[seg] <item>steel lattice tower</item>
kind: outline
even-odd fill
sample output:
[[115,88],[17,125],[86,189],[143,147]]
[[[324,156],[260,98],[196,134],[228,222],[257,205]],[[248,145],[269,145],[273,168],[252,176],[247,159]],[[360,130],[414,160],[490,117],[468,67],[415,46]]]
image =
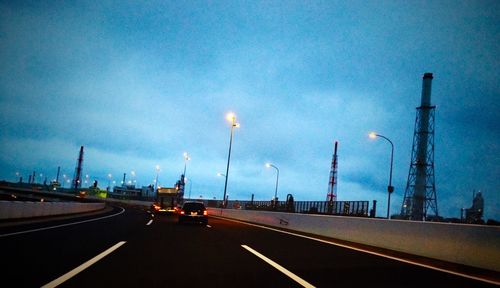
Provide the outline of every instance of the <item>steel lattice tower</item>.
[[339,142],[335,141],[334,148],[334,153],[332,159],[331,167],[327,197],[327,201],[331,203],[337,200],[337,149],[338,143]]
[[427,218],[430,209],[437,218],[438,210],[435,184],[434,167],[434,142],[435,106],[431,106],[431,86],[433,77],[432,73],[425,73],[423,77],[423,83],[421,101],[421,106],[417,108],[411,160],[407,183],[401,211],[401,215],[406,219],[413,220],[422,221]]

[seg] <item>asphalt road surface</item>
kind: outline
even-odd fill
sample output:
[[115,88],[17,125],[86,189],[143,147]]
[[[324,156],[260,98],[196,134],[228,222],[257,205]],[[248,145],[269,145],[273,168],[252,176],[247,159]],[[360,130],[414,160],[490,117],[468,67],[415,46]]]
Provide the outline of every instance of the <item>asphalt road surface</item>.
[[129,207],[114,207],[107,212],[79,217],[66,217],[42,221],[18,222],[14,225],[4,222],[0,223],[1,271],[0,287],[208,287],[499,287],[494,284],[428,268],[315,240],[229,220],[211,217],[208,225],[179,225],[174,215],[151,215],[145,208]]

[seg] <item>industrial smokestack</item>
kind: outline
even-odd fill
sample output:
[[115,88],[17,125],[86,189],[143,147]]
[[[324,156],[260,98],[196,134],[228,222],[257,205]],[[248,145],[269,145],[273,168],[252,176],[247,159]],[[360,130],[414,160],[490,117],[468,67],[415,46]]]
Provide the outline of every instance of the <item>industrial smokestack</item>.
[[423,77],[423,81],[421,99],[421,105],[422,107],[426,107],[431,106],[431,93],[433,74],[431,73],[425,73]]
[[421,106],[417,108],[417,115],[415,123],[415,127],[412,151],[412,157],[406,190],[401,214],[407,218],[413,220],[425,220],[427,216],[427,211],[429,207],[435,212],[435,216],[438,216],[434,174],[434,113],[435,107],[431,103],[431,93],[433,73],[425,73],[423,77],[421,100]]
[[73,181],[73,188],[75,191],[76,192],[79,187],[80,189],[81,185],[81,176],[83,165],[84,150],[84,146],[81,146],[77,163],[75,170],[75,175]]
[[122,186],[126,186],[126,173],[123,174]]
[[59,165],[58,167],[56,179],[56,183],[59,183],[60,167]]

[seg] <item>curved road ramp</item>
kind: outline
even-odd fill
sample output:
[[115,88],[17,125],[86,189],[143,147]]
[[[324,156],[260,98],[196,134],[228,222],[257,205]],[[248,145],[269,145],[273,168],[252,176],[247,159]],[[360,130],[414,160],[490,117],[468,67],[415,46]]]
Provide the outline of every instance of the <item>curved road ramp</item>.
[[36,202],[14,201],[0,201],[0,220],[7,219],[13,219],[60,215],[65,214],[70,214],[95,211],[100,210],[105,208],[105,203],[90,203],[68,202]]

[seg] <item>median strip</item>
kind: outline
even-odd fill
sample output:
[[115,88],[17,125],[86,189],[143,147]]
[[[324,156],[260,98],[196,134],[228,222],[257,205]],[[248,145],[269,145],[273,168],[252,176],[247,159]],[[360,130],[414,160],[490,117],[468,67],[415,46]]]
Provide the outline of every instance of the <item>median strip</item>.
[[316,287],[312,285],[298,276],[293,273],[277,263],[270,259],[265,256],[257,251],[246,245],[241,245],[242,247],[272,266],[293,280],[301,285],[301,286],[309,288],[313,288]]
[[91,259],[79,266],[69,272],[50,282],[41,287],[44,288],[49,288],[56,287],[61,284],[70,279],[87,268],[89,267],[117,249],[121,246],[127,242],[123,241],[120,241],[113,246]]

